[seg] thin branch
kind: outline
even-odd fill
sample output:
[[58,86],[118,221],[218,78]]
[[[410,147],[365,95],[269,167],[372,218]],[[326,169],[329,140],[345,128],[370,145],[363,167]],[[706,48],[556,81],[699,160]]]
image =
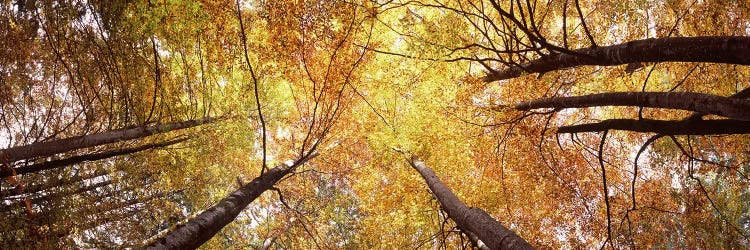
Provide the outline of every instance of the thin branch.
[[256,76],[249,58],[248,54],[247,43],[247,39],[242,18],[240,3],[240,0],[236,0],[237,14],[240,26],[240,33],[242,41],[244,56],[246,62],[252,77],[253,81],[254,91],[254,95],[256,103],[259,119],[261,125],[262,133],[262,154],[263,160],[262,164],[261,175],[267,170],[267,151],[266,147],[267,141],[266,128],[266,124],[262,112],[261,104],[259,99],[259,95],[258,80]]
[[680,120],[662,120],[642,119],[638,120],[634,119],[610,119],[599,122],[566,126],[562,126],[557,129],[557,134],[566,133],[599,132],[607,130],[620,130],[637,132],[654,133],[669,135],[707,135],[730,134],[750,134],[750,121],[744,121],[728,119],[714,120],[690,120],[686,119]]
[[631,184],[631,190],[632,210],[636,210],[636,199],[635,195],[636,191],[636,187],[635,186],[638,174],[638,160],[643,152],[647,149],[649,145],[660,138],[664,137],[666,135],[655,135],[651,137],[641,146],[634,160],[634,165],[633,178]]
[[592,47],[598,47],[598,46],[595,41],[589,30],[588,26],[586,24],[585,19],[579,4],[579,0],[575,0],[575,6],[581,21],[581,23],[584,29],[585,33],[592,45]]
[[608,188],[607,184],[606,169],[604,164],[603,155],[603,151],[606,140],[607,135],[609,130],[605,130],[603,134],[599,147],[599,151],[598,158],[601,169],[602,174],[603,192],[606,207],[607,225],[607,237],[602,248],[609,242],[612,247],[612,237],[611,222],[611,218],[610,203],[608,195]]

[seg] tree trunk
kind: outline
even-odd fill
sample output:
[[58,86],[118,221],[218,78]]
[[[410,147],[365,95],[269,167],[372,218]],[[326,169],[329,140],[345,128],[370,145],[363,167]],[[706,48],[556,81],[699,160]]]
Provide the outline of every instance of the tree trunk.
[[626,43],[608,46],[578,49],[573,51],[582,54],[589,55],[590,57],[562,53],[544,56],[540,58],[520,65],[489,73],[483,80],[487,82],[515,78],[527,73],[541,73],[585,65],[609,66],[643,62],[693,62],[722,63],[744,65],[750,65],[750,37],[728,36],[718,36],[714,37],[689,37],[655,38],[631,41]]
[[488,246],[481,241],[477,235],[467,230],[465,230],[464,233],[466,234],[473,245],[475,247],[480,250],[490,250]]
[[277,236],[272,236],[272,237],[265,239],[262,244],[258,249],[259,250],[267,250],[273,245],[277,238]]
[[269,170],[249,183],[243,186],[218,203],[169,233],[165,236],[151,243],[147,248],[152,249],[196,249],[211,238],[225,226],[234,220],[239,213],[253,201],[264,192],[269,189],[284,176],[291,172],[298,166],[317,155],[313,153],[305,156],[300,159],[291,166],[281,165]]
[[[155,194],[144,197],[138,197],[122,201],[104,203],[93,206],[82,206],[77,208],[66,208],[63,216],[74,216],[77,218],[85,218],[91,220],[101,217],[116,210],[121,210],[139,204],[144,204],[156,199],[168,196],[178,191],[171,191],[165,193],[159,192]],[[60,213],[62,213],[59,207],[52,207],[52,209],[42,210],[38,215],[36,220],[44,224],[49,226],[53,229],[68,230],[74,227],[90,228],[91,221],[84,222],[67,219],[60,219]],[[25,228],[29,220],[14,220],[16,224],[7,224],[0,228],[0,233],[6,233],[11,232]]]
[[[150,149],[165,147],[171,145],[188,140],[189,138],[178,139],[157,143],[148,144],[136,147],[118,149],[99,153],[94,153],[70,157],[68,158],[39,163],[27,166],[15,168],[15,174],[24,174],[62,167],[88,161],[95,161],[109,158],[117,156],[130,154]],[[0,178],[1,178],[13,175],[13,172],[9,171],[0,171]]]
[[206,117],[202,119],[154,125],[152,126],[123,129],[116,130],[92,134],[37,143],[0,150],[0,161],[9,163],[21,160],[39,157],[43,157],[74,150],[106,144],[121,141],[145,137],[150,135],[189,128],[208,123],[214,122],[215,118]]
[[50,203],[55,200],[59,199],[65,196],[71,196],[86,192],[102,187],[112,184],[112,180],[108,180],[93,184],[80,187],[74,190],[62,190],[58,192],[55,192],[38,196],[33,198],[29,196],[23,197],[19,197],[14,201],[10,200],[10,204],[4,205],[0,205],[0,211],[9,211],[15,206],[23,206],[22,204],[26,199],[30,199],[32,204],[46,203]]
[[569,133],[596,132],[610,130],[623,130],[627,131],[656,133],[666,135],[706,135],[729,134],[750,134],[750,121],[726,120],[692,120],[668,121],[645,119],[640,120],[630,119],[611,119],[596,123],[594,123],[566,126],[559,127],[556,133]]
[[[729,98],[742,99],[747,99],[750,95],[750,87],[747,87],[736,93],[730,96],[729,97]],[[699,113],[700,112],[695,112],[688,117],[682,120],[701,120],[702,118],[705,114]]]
[[[86,175],[78,175],[73,177],[57,176],[51,177],[56,179],[51,180],[47,180],[43,183],[37,184],[30,184],[25,186],[24,193],[20,195],[32,195],[35,193],[44,191],[80,182],[85,180],[107,175],[109,172],[105,170],[101,169],[96,171],[92,174]],[[13,191],[11,188],[0,191],[0,200],[3,200],[15,198],[16,195],[11,192]]]
[[615,92],[572,97],[561,97],[540,99],[518,104],[515,108],[519,110],[527,110],[541,108],[579,108],[603,106],[631,106],[655,108],[678,109],[698,112],[706,114],[711,114],[739,120],[750,121],[750,100],[731,98],[707,94],[688,92]]
[[408,161],[412,167],[417,170],[427,183],[430,189],[437,198],[443,210],[445,210],[450,218],[461,228],[475,234],[479,239],[491,249],[533,249],[533,247],[523,239],[505,227],[481,209],[468,207],[444,184],[440,180],[431,169],[415,157],[413,157]]

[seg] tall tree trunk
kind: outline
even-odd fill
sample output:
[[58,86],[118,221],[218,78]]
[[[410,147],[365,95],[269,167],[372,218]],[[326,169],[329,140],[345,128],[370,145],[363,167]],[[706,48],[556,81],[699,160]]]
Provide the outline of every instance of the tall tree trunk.
[[607,93],[570,97],[565,97],[545,98],[517,104],[515,108],[519,110],[527,110],[541,108],[579,108],[603,106],[631,106],[655,108],[678,109],[698,112],[706,114],[711,114],[739,120],[750,121],[750,100],[731,98],[708,94],[689,92],[616,92],[612,93]]
[[609,130],[623,130],[627,131],[656,133],[666,135],[706,135],[729,134],[746,134],[750,133],[750,121],[726,120],[691,120],[687,119],[678,121],[668,121],[645,119],[638,120],[632,119],[609,119],[601,122],[558,127],[557,133],[568,133],[597,132]]
[[548,55],[529,62],[490,73],[482,79],[486,82],[515,78],[527,73],[541,73],[585,65],[595,65],[606,66],[645,62],[695,62],[722,63],[744,65],[750,65],[750,37],[728,36],[716,36],[714,37],[688,37],[654,38],[631,41],[626,43],[608,46],[578,49],[573,51],[590,56],[584,56],[563,53]]
[[485,244],[491,249],[533,249],[533,247],[523,239],[505,227],[484,211],[478,208],[468,207],[444,184],[440,180],[431,169],[415,157],[413,157],[408,161],[412,167],[417,170],[427,183],[430,189],[437,198],[443,210],[445,210],[450,218],[462,229],[473,233]]
[[0,150],[0,162],[13,162],[21,160],[39,157],[43,157],[79,149],[107,144],[115,142],[140,138],[155,134],[184,129],[197,126],[208,123],[214,122],[215,118],[208,117],[203,119],[161,124],[151,126],[122,129],[92,134],[37,143]]
[[[24,174],[62,167],[88,161],[95,161],[109,158],[122,155],[125,155],[151,149],[164,147],[188,140],[189,138],[178,139],[157,143],[148,144],[136,147],[125,148],[117,149],[99,153],[94,153],[70,157],[68,158],[39,163],[31,165],[14,168],[15,174]],[[13,171],[0,171],[0,178],[1,178],[13,175]]]
[[152,249],[196,249],[210,239],[224,227],[235,219],[240,212],[265,191],[269,189],[283,177],[291,172],[299,165],[317,155],[313,153],[305,156],[300,159],[291,166],[283,164],[274,168],[269,170],[249,183],[243,186],[218,203],[169,233],[165,236],[151,243],[147,248]]

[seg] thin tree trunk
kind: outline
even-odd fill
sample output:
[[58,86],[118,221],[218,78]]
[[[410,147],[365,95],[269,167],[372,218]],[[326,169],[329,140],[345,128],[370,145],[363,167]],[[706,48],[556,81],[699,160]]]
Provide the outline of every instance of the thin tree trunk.
[[277,238],[277,236],[272,236],[272,237],[265,239],[262,244],[258,249],[259,250],[267,250],[273,245]]
[[627,131],[656,133],[666,135],[706,135],[729,134],[750,134],[750,121],[726,120],[692,120],[668,121],[645,119],[640,120],[630,119],[609,119],[601,122],[558,127],[557,133],[568,133],[597,132],[609,130],[623,130]]
[[[68,158],[39,163],[27,166],[18,167],[14,169],[16,174],[24,174],[62,167],[89,161],[95,161],[109,158],[117,156],[130,154],[150,149],[166,147],[175,144],[188,140],[189,138],[178,139],[157,143],[148,144],[136,147],[124,148],[98,153],[94,153],[70,157]],[[0,174],[0,178],[13,175],[12,171],[2,171]]]
[[475,234],[479,239],[491,249],[533,249],[533,247],[523,239],[505,227],[484,211],[478,208],[468,207],[444,184],[440,180],[431,169],[415,157],[413,157],[408,161],[412,167],[417,170],[427,183],[430,189],[450,218],[461,228]]
[[[729,97],[729,98],[742,99],[746,99],[750,97],[750,87],[747,87],[736,93],[730,96]],[[698,113],[700,112],[695,112],[688,117],[682,120],[700,120],[706,114]]]
[[169,233],[165,236],[151,243],[147,248],[152,249],[196,249],[210,239],[224,227],[235,219],[240,212],[265,191],[269,189],[283,177],[291,172],[298,166],[317,155],[313,153],[305,156],[300,159],[291,166],[281,165],[269,170],[249,183],[243,186],[218,203]]
[[526,73],[541,73],[585,65],[595,65],[606,66],[645,62],[693,62],[722,63],[744,65],[750,65],[750,37],[730,36],[715,36],[713,37],[688,37],[654,38],[632,41],[625,43],[609,46],[578,49],[573,51],[582,54],[589,55],[590,57],[562,53],[550,55],[516,66],[492,72],[483,78],[485,82],[489,82],[519,77]]
[[[68,178],[61,176],[57,176],[55,180],[46,181],[42,184],[28,185],[25,188],[23,195],[32,195],[35,193],[60,187],[75,183],[81,182],[81,181],[98,177],[107,175],[109,172],[105,170],[96,170],[93,174],[87,175],[81,175]],[[13,189],[7,189],[0,192],[0,200],[14,199],[17,195],[12,194]]]
[[[103,203],[93,207],[83,206],[78,209],[68,208],[66,215],[74,215],[79,218],[95,219],[104,216],[112,211],[119,210],[138,204],[147,203],[155,199],[162,198],[177,192],[176,190],[164,193],[160,192],[146,197],[134,198],[123,201]],[[59,209],[57,210],[40,211],[37,221],[41,221],[43,224],[55,226],[65,229],[69,229],[73,227],[79,227],[84,224],[87,227],[90,223],[77,222],[63,219],[58,221],[60,214],[54,214],[54,212],[60,213]],[[27,220],[15,220],[17,224],[5,225],[0,232],[10,232],[24,228],[28,222]]]
[[61,139],[46,142],[42,142],[0,150],[0,161],[8,163],[31,158],[42,157],[84,148],[102,145],[115,142],[140,138],[155,134],[184,129],[197,126],[208,123],[214,122],[215,118],[206,117],[202,119],[154,125],[152,126],[123,129]]
[[631,106],[655,108],[678,109],[722,116],[738,120],[750,121],[750,100],[731,98],[708,94],[689,92],[615,92],[572,97],[563,97],[547,98],[535,100],[518,104],[515,108],[519,110],[527,110],[541,108],[555,108],[559,109],[568,108],[579,108],[603,106]]
[[10,204],[4,205],[0,205],[0,211],[9,211],[15,206],[23,206],[22,204],[26,199],[30,199],[32,204],[47,203],[61,198],[65,196],[70,196],[75,195],[93,190],[97,188],[107,186],[113,182],[110,180],[108,180],[81,187],[77,189],[73,190],[62,190],[58,192],[37,196],[32,198],[28,196],[26,197],[20,197],[15,201],[10,201]]

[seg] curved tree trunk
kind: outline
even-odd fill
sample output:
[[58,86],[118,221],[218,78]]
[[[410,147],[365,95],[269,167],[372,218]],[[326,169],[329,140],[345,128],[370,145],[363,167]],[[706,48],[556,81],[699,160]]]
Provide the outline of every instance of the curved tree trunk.
[[[88,161],[95,161],[109,158],[117,156],[130,154],[150,149],[165,147],[171,145],[188,140],[190,138],[183,138],[162,142],[143,145],[136,147],[126,148],[122,148],[99,153],[94,153],[70,157],[68,158],[39,163],[31,165],[14,168],[15,174],[23,174],[30,173],[67,166]],[[14,174],[12,171],[0,171],[0,178],[10,176]]]
[[415,157],[413,157],[408,161],[412,167],[417,170],[427,183],[430,189],[437,198],[443,210],[445,210],[450,218],[461,228],[475,234],[484,244],[491,249],[533,249],[533,247],[523,239],[505,227],[484,211],[478,208],[472,208],[467,206],[444,184],[440,180],[431,169]]
[[518,104],[514,107],[519,110],[527,110],[541,108],[555,108],[559,109],[568,108],[579,108],[603,106],[630,106],[656,108],[676,109],[692,111],[708,114],[717,115],[739,120],[750,121],[750,100],[731,98],[714,95],[690,92],[615,92],[572,97],[560,97],[540,99]]
[[284,176],[291,172],[298,166],[317,155],[313,153],[305,156],[300,159],[291,166],[281,165],[269,170],[249,183],[243,186],[218,203],[169,233],[165,236],[151,243],[147,248],[152,249],[196,249],[211,238],[225,226],[234,220],[241,211],[264,192],[269,189]]
[[161,124],[151,126],[122,129],[92,134],[42,142],[0,150],[0,162],[8,162],[8,163],[31,158],[42,157],[84,148],[102,145],[115,142],[140,138],[155,134],[184,129],[197,126],[208,123],[214,122],[215,118],[208,117],[203,119]]
[[489,73],[483,80],[487,82],[515,78],[521,76],[525,73],[541,73],[585,65],[595,65],[606,66],[645,62],[695,62],[722,63],[742,65],[750,65],[750,37],[727,36],[689,37],[655,38],[631,41],[626,43],[608,46],[578,49],[573,51],[581,54],[590,55],[589,57],[561,53],[546,56],[520,65]]
[[557,133],[568,133],[597,132],[609,130],[621,130],[639,132],[648,132],[666,135],[706,135],[729,134],[750,134],[750,121],[726,120],[691,120],[687,119],[678,121],[668,121],[645,119],[640,120],[632,119],[609,119],[601,122],[558,127]]

